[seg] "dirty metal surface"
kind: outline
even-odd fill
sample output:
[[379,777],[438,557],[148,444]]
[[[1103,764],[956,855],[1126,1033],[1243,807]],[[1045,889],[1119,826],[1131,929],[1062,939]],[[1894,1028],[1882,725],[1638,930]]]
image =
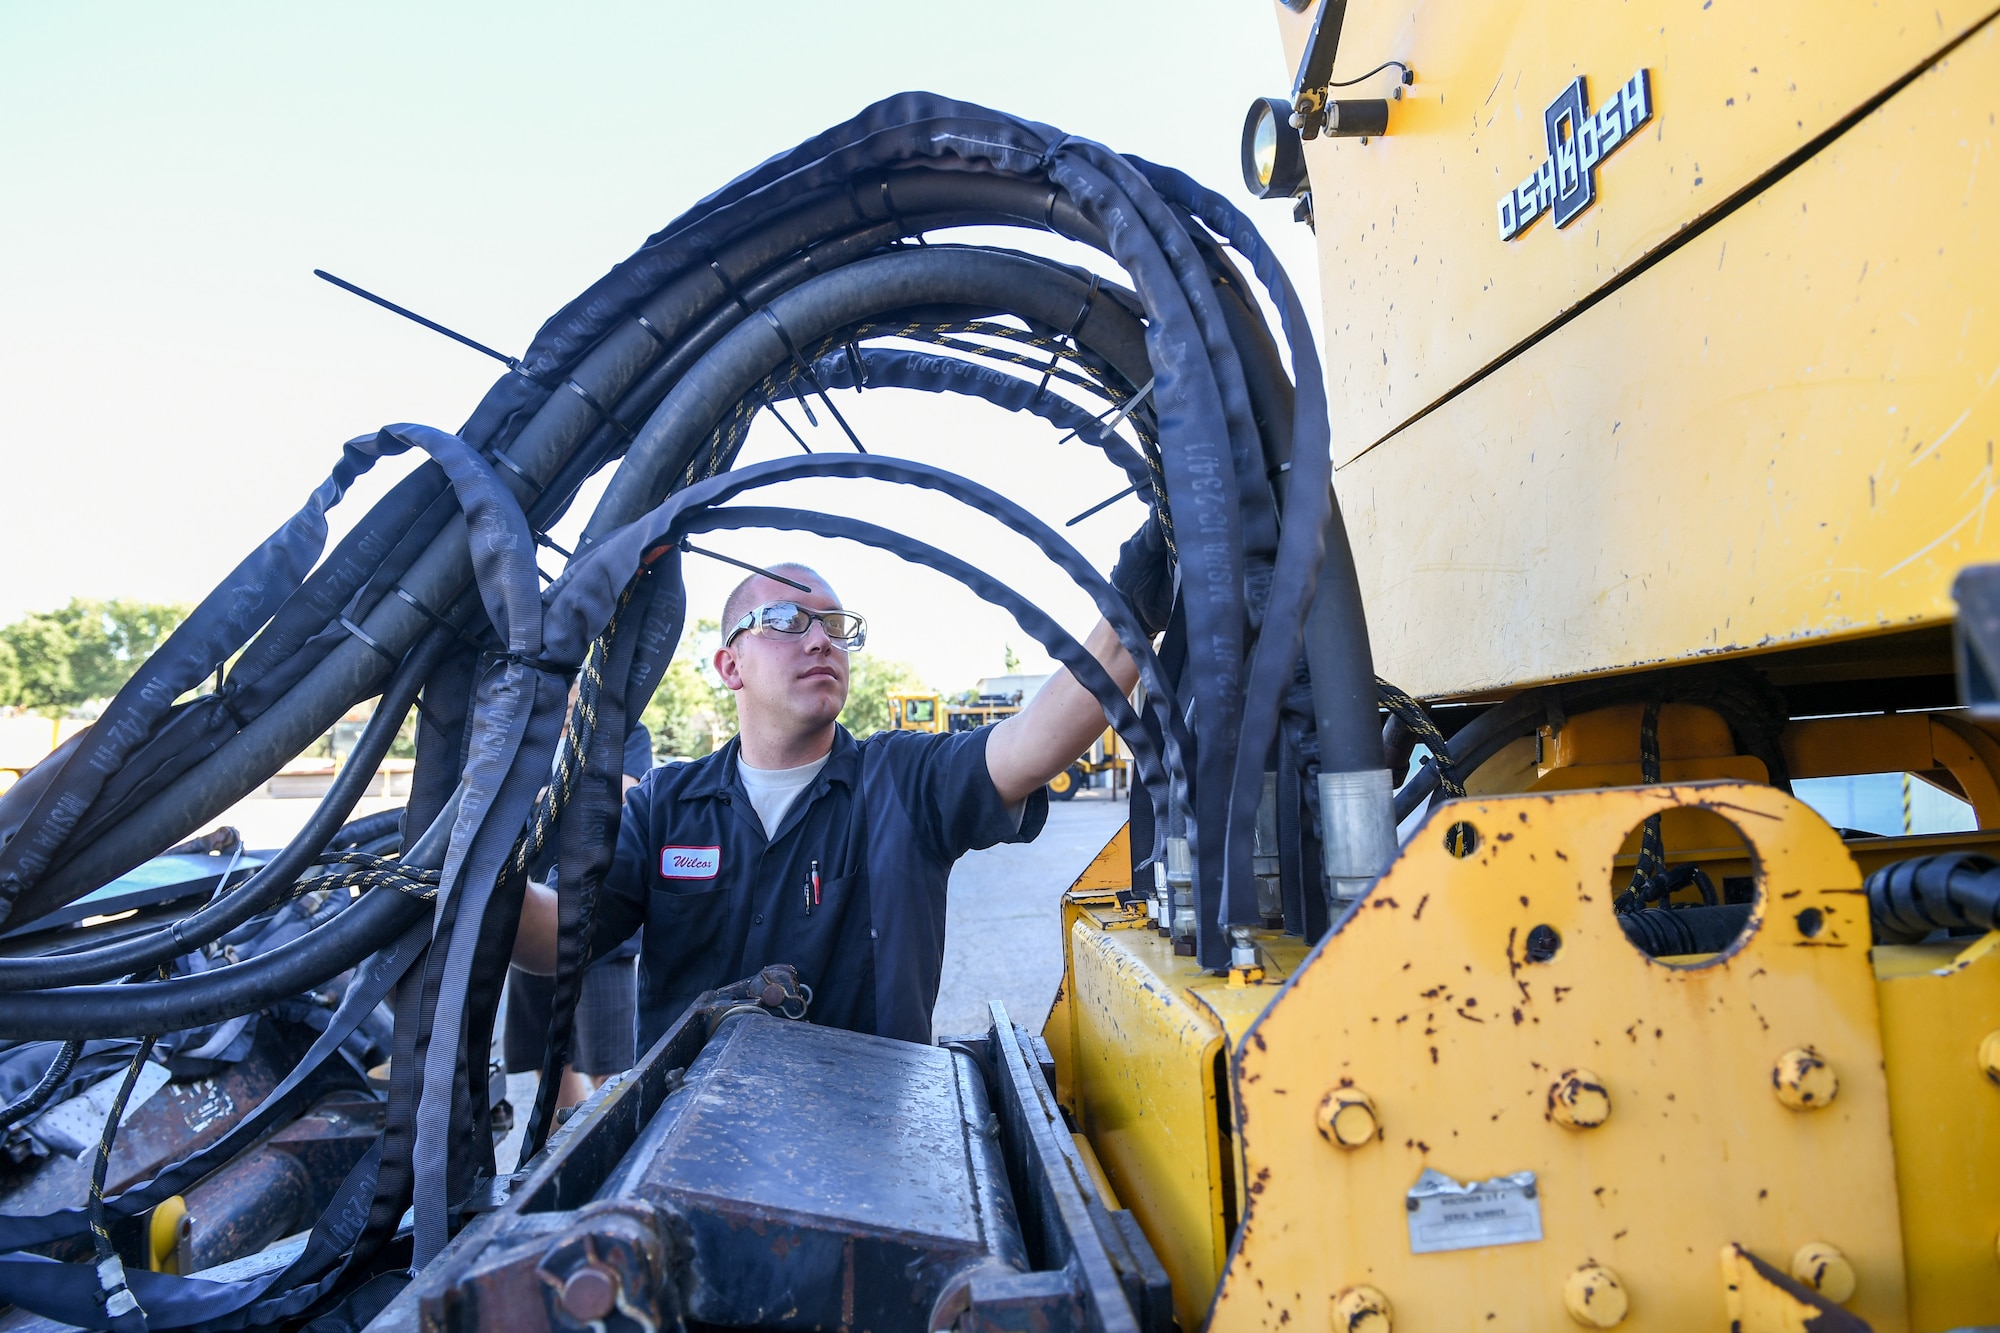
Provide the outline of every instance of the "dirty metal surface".
[[999,1274],[1028,1268],[985,1085],[971,1059],[958,1052],[745,1013],[726,1020],[599,1193],[602,1200],[646,1203],[660,1211],[688,1247],[683,1295],[689,1317],[702,1322],[762,1328],[920,1328],[952,1278],[976,1268]]
[[[1327,360],[1336,464],[1347,461],[1709,215],[1993,11],[1989,0],[1954,0],[1928,7],[1853,6],[1834,24],[1812,0],[1609,7],[1579,3],[1457,5],[1438,0],[1348,6],[1333,76],[1350,80],[1389,58],[1410,62],[1417,79],[1391,103],[1387,134],[1369,139],[1319,137],[1303,148],[1312,179],[1326,331],[1348,350]],[[1500,237],[1496,203],[1549,157],[1545,111],[1577,76],[1585,77],[1590,108],[1602,109],[1639,68],[1652,72],[1653,118],[1596,168],[1596,201],[1565,228],[1545,216],[1509,241]],[[1848,186],[1854,204],[1877,194],[1905,217],[1922,216],[1902,186],[1912,170],[1950,159],[1953,136],[1941,131],[1904,141],[1900,174],[1855,176]],[[1285,92],[1319,11],[1273,5],[1286,54],[1265,93]],[[1382,74],[1341,96],[1388,98],[1394,74]],[[1829,261],[1797,274],[1819,274],[1855,272]],[[1793,311],[1792,327],[1810,328],[1803,312]]]
[[1981,1059],[1993,1057],[1988,1035],[2000,1032],[2000,932],[1972,942],[1877,947],[1875,957],[1908,1275],[1911,1327],[1922,1330],[1968,1327],[2000,1321],[2000,1263],[1996,1263],[1995,1237],[2000,1235],[2000,1087]]
[[[1623,1329],[1670,1330],[1729,1327],[1715,1256],[1728,1242],[1787,1259],[1813,1241],[1839,1247],[1859,1279],[1848,1308],[1883,1333],[1907,1327],[1902,1241],[1867,913],[1857,870],[1836,835],[1804,805],[1770,788],[1720,783],[1451,801],[1430,817],[1340,930],[1325,940],[1248,1035],[1234,1065],[1239,1131],[1250,1186],[1244,1220],[1210,1318],[1214,1331],[1317,1326],[1340,1293],[1365,1285],[1386,1295],[1401,1328],[1567,1327],[1564,1286],[1586,1267],[1630,1298]],[[1693,805],[1731,819],[1760,865],[1760,901],[1747,937],[1706,964],[1678,968],[1647,959],[1624,940],[1606,892],[1619,844],[1650,813]],[[1534,1172],[1544,1238],[1536,1242],[1417,1255],[1408,1247],[1406,1194],[1427,1167],[1461,1181]],[[1342,1089],[1366,1093],[1380,1125],[1374,1138],[1350,1149],[1323,1136],[1316,1108]],[[1780,1102],[1773,1072],[1804,1051],[1837,1078],[1837,1094],[1797,1111]],[[1608,1113],[1558,1122],[1556,1096],[1566,1074],[1587,1072],[1608,1098]],[[1561,942],[1548,962],[1529,962],[1523,943],[1535,926],[1550,926]],[[1452,857],[1443,831],[1461,820],[1478,830],[1472,856]]]
[[[1467,695],[1592,673],[1950,623],[1952,580],[1965,565],[2000,558],[2000,525],[1986,522],[1986,442],[2000,430],[2000,399],[1989,377],[2000,360],[2000,306],[1987,300],[2000,176],[1988,169],[2000,139],[2000,25],[1993,22],[1811,159],[1647,269],[1339,471],[1364,601],[1397,612],[1377,618],[1376,668],[1416,696]],[[1658,121],[1670,136],[1689,123],[1685,78],[1743,78],[1757,64],[1767,88],[1719,115],[1731,118],[1793,101],[1774,62],[1701,48],[1687,67],[1661,68]],[[1587,214],[1563,236],[1535,227],[1513,250],[1491,237],[1468,254],[1502,260],[1556,242],[1595,257],[1597,227]],[[1355,327],[1464,340],[1464,325],[1426,314],[1399,291],[1393,319]],[[1460,274],[1452,289],[1493,313],[1521,309],[1482,269]],[[1881,6],[1866,20],[1944,37],[1964,19]],[[1398,200],[1402,225],[1460,215],[1397,190],[1368,203],[1386,214]],[[1796,7],[1714,5],[1699,21],[1758,22]],[[1384,309],[1326,269],[1321,286],[1348,312]],[[1392,131],[1367,147],[1342,139],[1328,147],[1354,163],[1398,146]],[[1474,40],[1459,7],[1435,5],[1440,38]],[[1704,179],[1737,139],[1730,131],[1696,150]],[[1635,6],[1574,33],[1580,41],[1644,19]],[[1424,386],[1439,362],[1404,356],[1397,382]],[[1440,476],[1460,495],[1503,497],[1490,504],[1444,507],[1435,500]],[[1632,143],[1606,166],[1627,172],[1662,143]],[[1351,250],[1354,229],[1320,223],[1321,246]],[[1576,66],[1589,75],[1637,66],[1636,52]],[[1413,269],[1406,253],[1395,282],[1443,272],[1436,255]],[[1422,87],[1435,58],[1406,47]],[[1536,22],[1564,26],[1574,6],[1554,5]],[[1343,170],[1341,198],[1369,198]],[[1382,359],[1365,352],[1335,359],[1351,368]],[[1484,98],[1498,71],[1488,68],[1474,99]],[[1606,203],[1629,191],[1607,177]],[[1564,42],[1559,63],[1588,58]],[[1327,325],[1346,339],[1347,314]]]

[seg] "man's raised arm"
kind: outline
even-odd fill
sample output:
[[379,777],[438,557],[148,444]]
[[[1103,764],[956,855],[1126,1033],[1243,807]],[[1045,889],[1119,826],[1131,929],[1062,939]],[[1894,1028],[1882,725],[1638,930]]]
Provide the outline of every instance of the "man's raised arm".
[[[1059,774],[1088,749],[1107,724],[1099,702],[1066,668],[1051,678],[1021,712],[997,725],[987,743],[988,772],[1003,803],[1012,807]],[[1148,634],[1157,634],[1165,625],[1172,602],[1172,575],[1164,534],[1151,515],[1122,549],[1110,581],[1128,599]],[[1121,692],[1129,694],[1138,680],[1137,666],[1107,620],[1100,619],[1082,645],[1106,670]]]

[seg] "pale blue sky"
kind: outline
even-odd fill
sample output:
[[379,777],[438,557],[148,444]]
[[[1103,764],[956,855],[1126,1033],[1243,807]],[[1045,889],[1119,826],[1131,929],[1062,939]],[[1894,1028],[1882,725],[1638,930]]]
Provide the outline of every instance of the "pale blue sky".
[[[305,496],[348,437],[400,419],[456,428],[499,367],[312,279],[323,266],[507,351],[520,351],[542,320],[686,206],[736,174],[881,97],[914,87],[979,101],[1181,167],[1244,204],[1275,243],[1316,311],[1309,236],[1281,204],[1257,205],[1242,191],[1235,150],[1251,97],[1287,87],[1271,7],[1263,3],[909,5],[688,4],[542,6],[0,3],[0,522],[8,542],[0,620],[82,595],[195,600]],[[942,688],[997,669],[1003,639],[1036,662],[1018,631],[944,582],[867,553],[746,533],[715,544],[758,559],[802,549],[874,620],[876,648],[916,662]],[[920,398],[863,413],[870,446],[951,463],[1059,521],[1117,487],[1104,464],[992,409]],[[927,535],[1006,570],[1075,629],[1088,625],[1088,607],[1014,548],[934,501],[856,492],[807,494]],[[1130,500],[1075,530],[1085,551],[1106,562],[1142,512]],[[693,602],[719,601],[730,574],[691,567]]]

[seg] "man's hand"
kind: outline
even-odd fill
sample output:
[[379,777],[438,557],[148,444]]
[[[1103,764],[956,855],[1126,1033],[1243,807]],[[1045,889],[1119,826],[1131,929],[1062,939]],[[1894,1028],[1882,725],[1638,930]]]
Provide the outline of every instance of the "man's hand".
[[557,896],[554,890],[531,880],[527,885],[512,955],[512,963],[528,972],[544,976],[553,975],[557,969],[557,939],[558,933]]
[[1109,577],[1111,584],[1127,600],[1148,636],[1157,635],[1165,630],[1171,614],[1174,592],[1173,571],[1163,529],[1154,510],[1137,531],[1123,545]]

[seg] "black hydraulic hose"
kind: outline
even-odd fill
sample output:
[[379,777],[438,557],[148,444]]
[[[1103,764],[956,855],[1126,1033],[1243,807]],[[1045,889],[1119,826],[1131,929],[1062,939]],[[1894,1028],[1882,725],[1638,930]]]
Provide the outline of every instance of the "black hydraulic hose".
[[66,1080],[80,1053],[82,1042],[73,1039],[63,1044],[40,1080],[26,1092],[0,1110],[0,1131],[6,1130],[38,1113],[53,1097]]
[[1867,876],[1865,886],[1876,943],[1893,944],[1917,942],[1934,931],[1989,931],[2000,927],[2000,861],[1975,853],[1947,853],[1898,861]]
[[[393,942],[432,907],[421,897],[388,886],[369,890],[325,924],[252,959],[199,974],[146,983],[63,987],[22,994],[0,994],[0,1041],[87,1040],[196,1028],[255,1011],[281,999],[317,988]],[[434,869],[441,866],[459,806],[454,796],[402,863],[413,868]]]
[[127,986],[78,986],[0,995],[0,1040],[89,1040],[131,1035],[135,1031],[171,1031],[204,1026],[255,1011],[278,1000],[316,988],[392,942],[430,907],[419,898],[387,887],[369,891],[325,925],[271,951],[241,963],[190,976]]
[[[375,648],[350,637],[331,649],[302,680],[200,764],[78,851],[68,854],[16,903],[12,920],[26,922],[120,875],[235,801],[355,702],[380,689],[384,664]],[[502,476],[530,508],[531,522],[545,524],[575,489],[552,484],[584,437],[602,426],[590,402],[620,401],[633,375],[698,318],[722,304],[734,306],[738,294],[707,268],[691,268],[641,306],[649,324],[628,323],[608,333],[569,373],[592,394],[553,393],[505,449],[510,461]],[[911,229],[902,219],[917,218],[923,226],[1018,222],[1047,226],[1087,243],[1099,240],[1095,229],[1047,183],[973,176],[962,172],[915,169],[896,174],[879,194],[894,231]],[[877,192],[830,191],[718,250],[717,268],[741,273],[790,264],[792,281],[812,276],[814,262],[846,233],[866,231],[869,245],[890,236],[860,198]],[[391,653],[402,653],[431,625],[420,606],[457,618],[443,607],[464,597],[470,574],[461,521],[454,517],[360,622],[369,639]]]
[[1729,948],[1742,933],[1755,904],[1741,903],[1687,908],[1648,908],[1620,915],[1618,920],[1628,940],[1652,958],[1717,953]]
[[215,899],[191,915],[158,930],[97,948],[70,953],[0,960],[0,992],[82,984],[147,970],[209,943],[288,897],[300,876],[326,848],[373,777],[427,678],[456,640],[440,626],[414,648],[389,685],[351,755],[305,825],[279,853],[233,891],[220,891]]
[[[1449,758],[1456,772],[1468,775],[1500,749],[1539,726],[1546,714],[1547,697],[1540,691],[1528,691],[1489,708],[1460,729],[1449,741]],[[1439,783],[1437,767],[1426,762],[1395,794],[1395,814],[1398,822],[1406,818],[1437,790]],[[1381,739],[1379,731],[1372,736],[1379,764]]]
[[[680,378],[635,437],[586,528],[579,550],[648,511],[708,440],[713,428],[775,368],[791,362],[786,336],[801,348],[841,329],[890,312],[933,304],[985,305],[1061,326],[1073,322],[1089,287],[1062,271],[1009,256],[929,247],[900,250],[851,263],[789,290],[765,306],[775,321],[743,320],[711,348],[695,373]],[[1094,302],[1078,328],[1077,340],[1101,354],[1135,388],[1151,377],[1143,326],[1121,308]]]
[[[935,569],[959,581],[982,598],[1006,610],[1096,698],[1108,721],[1127,742],[1158,819],[1165,819],[1170,785],[1185,790],[1184,770],[1173,728],[1163,728],[1170,769],[1134,710],[1101,665],[1078,642],[1036,606],[1000,580],[928,544],[857,519],[808,510],[751,506],[734,506],[697,513],[683,525],[687,532],[749,527],[812,532],[859,541]],[[1131,622],[1118,628],[1129,649],[1135,642],[1140,651],[1133,654],[1144,677],[1166,684],[1143,633],[1127,609],[1112,606],[1106,612]],[[1158,698],[1158,710],[1167,718],[1175,716],[1170,694],[1156,695],[1149,684],[1148,704]]]
[[326,851],[352,850],[400,834],[405,807],[395,807],[355,819],[344,825],[326,844]]

